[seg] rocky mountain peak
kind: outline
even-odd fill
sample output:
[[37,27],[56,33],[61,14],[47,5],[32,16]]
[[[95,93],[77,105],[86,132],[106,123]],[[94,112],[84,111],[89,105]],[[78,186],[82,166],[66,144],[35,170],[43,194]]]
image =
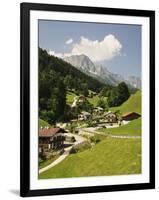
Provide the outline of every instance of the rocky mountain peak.
[[104,66],[100,64],[93,63],[89,57],[83,54],[79,55],[74,55],[67,57],[63,58],[63,60],[69,63],[80,70],[93,77],[96,78],[102,82],[104,82],[111,85],[116,85],[121,82],[123,81],[134,88],[136,88],[140,89],[141,87],[141,82],[140,78],[133,76],[131,76],[125,77],[119,74],[115,74],[111,72]]

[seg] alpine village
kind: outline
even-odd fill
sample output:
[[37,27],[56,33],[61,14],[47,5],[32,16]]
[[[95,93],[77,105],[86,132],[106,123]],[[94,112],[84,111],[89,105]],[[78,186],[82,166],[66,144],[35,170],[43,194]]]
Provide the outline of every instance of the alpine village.
[[[39,179],[96,176],[101,176],[137,174],[141,173],[141,87],[129,82],[125,79],[115,79],[115,76],[111,75],[110,79],[101,77],[95,73],[91,73],[87,68],[83,69],[71,62],[71,59],[62,59],[48,54],[46,50],[39,48],[39,126],[38,137],[39,145],[38,149],[39,159]],[[81,59],[90,59],[82,54]]]

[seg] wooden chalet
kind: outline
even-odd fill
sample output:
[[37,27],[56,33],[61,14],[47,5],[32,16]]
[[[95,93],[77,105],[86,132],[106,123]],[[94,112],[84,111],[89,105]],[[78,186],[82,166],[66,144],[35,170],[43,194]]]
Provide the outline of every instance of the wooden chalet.
[[78,97],[78,102],[81,103],[85,102],[87,98],[84,96],[82,95]]
[[122,115],[122,120],[129,121],[139,118],[141,115],[135,112],[128,112]]
[[83,111],[82,110],[81,114],[78,115],[78,119],[79,121],[88,120],[92,118],[91,114],[89,112]]
[[64,142],[65,138],[64,134],[66,131],[64,129],[60,128],[52,128],[46,127],[44,128],[40,128],[39,131],[39,153],[42,153],[47,151],[59,149],[63,147]]
[[97,114],[102,114],[104,110],[102,107],[95,107],[93,110],[94,113]]
[[105,117],[106,122],[111,123],[116,123],[118,120],[116,114],[110,111],[104,114],[104,119]]

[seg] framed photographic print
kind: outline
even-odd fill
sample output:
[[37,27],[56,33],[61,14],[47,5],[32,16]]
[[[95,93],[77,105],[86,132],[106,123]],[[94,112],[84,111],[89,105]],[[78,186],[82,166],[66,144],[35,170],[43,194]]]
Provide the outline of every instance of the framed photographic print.
[[21,10],[21,185],[21,196],[31,196],[99,192],[129,190],[150,189],[155,188],[155,12],[146,10],[134,10],[110,8],[55,5],[26,3],[21,3]]

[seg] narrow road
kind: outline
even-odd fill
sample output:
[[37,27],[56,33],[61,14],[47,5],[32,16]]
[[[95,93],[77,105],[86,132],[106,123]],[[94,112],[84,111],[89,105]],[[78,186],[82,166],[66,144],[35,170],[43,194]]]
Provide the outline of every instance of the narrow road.
[[[47,166],[39,170],[39,174],[45,171],[46,171],[51,168],[63,161],[69,154],[72,147],[81,143],[87,140],[87,139],[79,135],[70,133],[66,133],[64,134],[71,137],[74,136],[76,140],[76,141],[73,145],[64,149],[64,153],[57,159]],[[102,134],[109,137],[114,138],[126,139],[130,139],[130,138],[132,139],[141,138],[141,136],[132,136],[116,135],[106,134],[99,132],[98,132],[93,129],[84,129],[82,130],[91,134]]]
[[87,139],[79,135],[70,133],[65,133],[64,135],[70,136],[70,137],[74,136],[76,141],[75,142],[73,145],[74,146],[83,142],[87,140]]
[[74,134],[70,133],[66,133],[63,135],[74,136],[76,140],[74,144],[72,146],[65,148],[64,149],[64,153],[60,156],[54,161],[50,164],[43,168],[39,170],[39,174],[45,171],[46,171],[51,168],[63,161],[69,154],[72,147],[81,143],[87,140],[87,139],[81,136]]
[[72,102],[71,108],[76,107],[77,101],[77,96],[75,96],[74,99],[73,104]]
[[113,138],[118,138],[122,139],[131,138],[132,139],[141,138],[141,136],[135,136],[131,135],[133,136],[125,135],[118,135],[108,134],[97,131],[95,130],[99,130],[93,127],[88,127],[90,128],[85,128],[81,129],[81,136],[82,134],[82,130],[84,133],[88,133],[88,135],[93,135],[98,134],[107,136]]
[[65,150],[63,154],[58,158],[50,164],[47,166],[39,170],[39,174],[53,167],[65,159],[69,154],[69,152],[72,147],[67,147],[69,148],[65,148]]
[[139,138],[141,138],[141,136],[131,136],[117,135],[109,135],[109,137],[114,138],[126,139],[127,137],[129,139],[130,138],[134,139]]

